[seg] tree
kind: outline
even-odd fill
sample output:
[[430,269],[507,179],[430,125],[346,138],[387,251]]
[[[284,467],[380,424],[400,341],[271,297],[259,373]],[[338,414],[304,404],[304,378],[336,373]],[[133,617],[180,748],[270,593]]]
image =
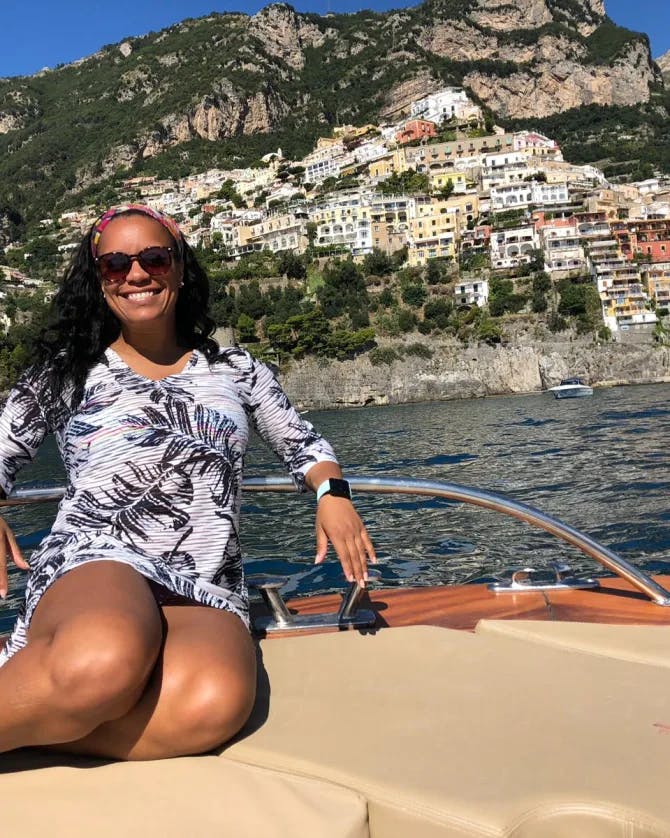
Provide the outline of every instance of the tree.
[[426,290],[423,285],[416,284],[414,285],[408,285],[402,292],[402,300],[408,305],[414,308],[418,308],[422,306],[426,298],[427,294]]
[[303,259],[297,254],[291,251],[285,251],[280,258],[277,267],[279,272],[291,279],[302,279],[306,278],[307,272]]
[[400,174],[394,173],[377,186],[377,190],[383,194],[415,194],[419,193],[426,194],[430,193],[430,181],[428,175],[422,173],[418,173],[411,168]]
[[409,309],[402,308],[398,311],[397,320],[398,326],[401,332],[411,332],[417,327],[418,319],[414,313]]
[[369,324],[368,308],[369,304],[369,298],[364,278],[360,270],[351,259],[330,264],[325,268],[323,276],[325,282],[317,289],[317,298],[327,318],[337,317],[345,313],[349,315],[352,325],[356,328],[361,328]]
[[428,285],[435,285],[440,284],[444,281],[443,262],[437,259],[432,259],[428,261],[426,268],[425,278]]
[[448,199],[453,193],[455,188],[452,178],[448,178],[447,182],[438,192],[439,198]]
[[315,222],[309,221],[306,225],[306,233],[308,241],[308,249],[313,250],[318,230],[318,226]]
[[374,247],[372,253],[368,254],[364,257],[362,268],[363,272],[366,276],[385,276],[393,273],[393,262],[386,252]]
[[526,299],[525,295],[515,293],[512,280],[493,278],[490,283],[489,303],[488,301],[490,314],[495,317],[500,316],[506,312],[511,312],[515,313],[521,310],[526,303]]
[[444,298],[439,298],[429,301],[424,307],[424,322],[428,323],[431,329],[433,328],[446,329],[449,324],[449,319],[453,309],[453,302]]
[[540,272],[533,277],[532,290],[532,312],[539,313],[546,311],[548,307],[546,293],[551,287],[551,281],[548,275],[544,272]]
[[237,307],[240,313],[245,313],[254,321],[260,319],[266,312],[266,302],[261,292],[258,281],[253,280],[241,285],[237,297]]
[[245,313],[241,313],[237,320],[236,327],[238,331],[240,340],[243,342],[253,342],[257,340],[256,331],[256,324],[254,320]]

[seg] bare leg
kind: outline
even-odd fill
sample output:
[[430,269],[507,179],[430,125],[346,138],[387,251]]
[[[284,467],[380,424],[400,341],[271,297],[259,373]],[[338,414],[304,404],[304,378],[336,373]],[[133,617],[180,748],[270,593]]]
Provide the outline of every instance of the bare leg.
[[256,671],[255,651],[249,634],[239,617],[224,611],[195,605],[183,607],[167,606],[163,608],[167,629],[163,651],[142,699],[123,717],[104,723],[86,737],[74,742],[58,746],[59,750],[123,759],[144,760],[199,753],[213,749],[237,733],[249,716],[255,699]]
[[40,601],[31,623],[27,646],[12,657],[0,670],[0,752],[26,746],[59,743],[83,737],[106,721],[124,715],[136,704],[142,694],[159,654],[162,637],[161,616],[145,579],[128,565],[105,561],[86,564],[69,572],[55,582]]

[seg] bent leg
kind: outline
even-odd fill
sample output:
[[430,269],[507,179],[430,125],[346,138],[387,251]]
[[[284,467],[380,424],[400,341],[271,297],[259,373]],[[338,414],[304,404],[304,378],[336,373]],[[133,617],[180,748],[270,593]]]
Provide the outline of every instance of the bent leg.
[[85,564],[70,571],[53,583],[38,604],[30,626],[27,645],[0,667],[0,752],[26,746],[60,743],[84,736],[103,722],[124,715],[140,699],[159,653],[162,639],[161,616],[145,579],[130,567],[121,563],[102,561]]
[[234,736],[248,718],[254,703],[256,682],[256,662],[254,646],[246,627],[238,617],[225,611],[196,605],[185,607],[164,606],[163,610],[167,628],[163,650],[143,697],[127,715],[102,725],[80,740],[59,747],[63,750],[119,759],[145,760],[200,753],[213,749]]

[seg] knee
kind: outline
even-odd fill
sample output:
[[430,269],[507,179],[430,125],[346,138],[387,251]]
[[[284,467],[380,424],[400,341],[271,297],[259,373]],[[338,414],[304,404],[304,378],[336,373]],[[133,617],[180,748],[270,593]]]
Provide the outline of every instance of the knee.
[[57,634],[50,644],[47,656],[47,665],[54,694],[54,705],[66,713],[86,720],[90,717],[97,724],[123,715],[137,702],[145,686],[156,660],[160,647],[160,639],[142,637],[135,626],[130,626],[125,619],[100,620],[97,625],[79,633],[74,625],[65,632]]
[[190,677],[186,683],[182,682],[178,691],[179,697],[174,703],[172,744],[180,743],[179,751],[184,754],[200,753],[214,749],[233,737],[243,726],[251,714],[255,698],[255,680],[239,672],[223,671],[199,672],[196,677]]

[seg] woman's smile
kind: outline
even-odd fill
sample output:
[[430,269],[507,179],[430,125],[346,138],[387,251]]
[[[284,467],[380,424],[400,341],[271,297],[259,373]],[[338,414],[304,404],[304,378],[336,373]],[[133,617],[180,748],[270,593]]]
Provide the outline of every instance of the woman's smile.
[[119,292],[119,296],[133,303],[143,303],[148,302],[165,290],[164,288],[156,288],[152,289],[137,291]]

